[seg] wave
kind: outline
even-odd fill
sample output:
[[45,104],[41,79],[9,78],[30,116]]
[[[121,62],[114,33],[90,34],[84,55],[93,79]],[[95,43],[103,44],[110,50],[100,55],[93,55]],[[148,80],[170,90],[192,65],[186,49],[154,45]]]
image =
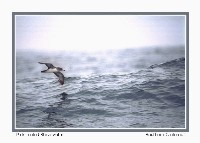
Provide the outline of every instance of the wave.
[[[49,127],[49,121],[51,121],[53,127],[66,127],[70,126],[77,127],[89,127],[102,127],[106,126],[115,127],[119,127],[119,123],[115,125],[111,119],[118,119],[123,118],[122,124],[126,120],[129,125],[126,126],[141,127],[139,126],[149,127],[148,120],[159,121],[156,123],[149,126],[156,127],[160,123],[161,126],[163,121],[169,119],[169,126],[171,126],[172,117],[177,116],[176,113],[180,113],[181,119],[185,108],[185,83],[185,58],[181,58],[173,60],[164,63],[153,65],[137,72],[104,74],[84,76],[65,77],[66,83],[62,86],[58,86],[58,83],[52,82],[45,84],[42,81],[38,81],[38,79],[32,79],[28,86],[33,86],[34,92],[30,96],[26,96],[27,94],[22,92],[17,94],[17,98],[18,106],[22,106],[16,111],[18,119],[27,114],[34,114],[34,117],[42,112],[45,115],[41,116],[45,119],[40,120],[39,127]],[[29,103],[35,103],[29,107],[22,105],[18,103],[27,103],[27,99],[28,100],[33,102],[28,102]],[[140,119],[145,120],[144,125]],[[166,117],[167,113],[171,117]],[[178,123],[178,127],[183,126]],[[25,84],[17,84],[20,86]],[[22,80],[22,83],[26,82]]]
[[170,68],[174,67],[179,68],[185,68],[185,58],[183,57],[181,58],[172,60],[164,63],[152,65],[148,68],[151,69],[160,67],[165,68]]

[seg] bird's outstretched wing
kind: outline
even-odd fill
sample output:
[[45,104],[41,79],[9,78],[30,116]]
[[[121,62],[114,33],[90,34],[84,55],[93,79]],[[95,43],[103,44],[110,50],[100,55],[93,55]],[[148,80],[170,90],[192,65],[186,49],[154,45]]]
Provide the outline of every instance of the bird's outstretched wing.
[[59,76],[59,81],[62,86],[64,83],[64,75],[60,72],[54,72],[54,73],[58,78]]
[[51,68],[55,68],[54,67],[51,63],[45,63],[39,62],[37,63],[44,64],[49,68],[47,69]]

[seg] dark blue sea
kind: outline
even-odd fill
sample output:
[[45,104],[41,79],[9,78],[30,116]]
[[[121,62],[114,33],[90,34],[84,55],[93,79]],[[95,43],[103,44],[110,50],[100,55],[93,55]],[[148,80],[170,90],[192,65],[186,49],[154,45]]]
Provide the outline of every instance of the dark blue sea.
[[[185,47],[156,47],[112,50],[93,52],[76,52],[58,51],[50,52],[26,50],[16,50],[16,128],[185,128]],[[65,84],[61,86],[56,76],[52,73],[41,73],[41,71],[48,68],[44,65],[38,64],[38,62],[49,62],[66,70],[62,72],[65,76]]]

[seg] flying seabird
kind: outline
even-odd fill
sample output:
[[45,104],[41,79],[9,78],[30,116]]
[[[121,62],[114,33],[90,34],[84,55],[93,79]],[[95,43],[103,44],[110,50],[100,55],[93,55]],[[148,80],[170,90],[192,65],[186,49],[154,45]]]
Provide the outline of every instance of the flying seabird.
[[66,71],[64,70],[63,69],[59,67],[55,67],[50,63],[45,63],[39,62],[40,64],[44,64],[49,68],[40,72],[45,73],[53,73],[59,78],[58,82],[59,81],[62,86],[64,83],[64,75],[59,71]]

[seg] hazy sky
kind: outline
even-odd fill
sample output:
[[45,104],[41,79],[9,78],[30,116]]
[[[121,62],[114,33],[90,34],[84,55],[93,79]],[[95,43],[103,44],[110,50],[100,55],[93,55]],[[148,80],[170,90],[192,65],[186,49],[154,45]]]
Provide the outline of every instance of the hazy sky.
[[49,50],[82,50],[87,51],[103,49],[131,48],[138,47],[165,46],[185,45],[185,16],[149,16],[119,15],[56,15],[42,16],[37,15],[33,16],[16,16],[16,49],[26,49]]

